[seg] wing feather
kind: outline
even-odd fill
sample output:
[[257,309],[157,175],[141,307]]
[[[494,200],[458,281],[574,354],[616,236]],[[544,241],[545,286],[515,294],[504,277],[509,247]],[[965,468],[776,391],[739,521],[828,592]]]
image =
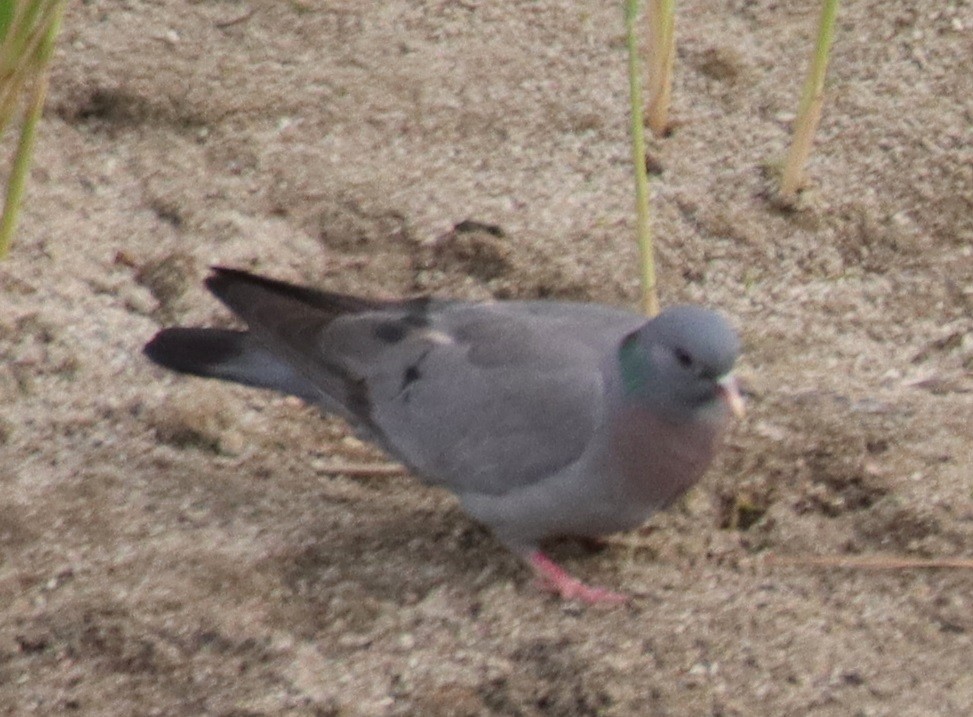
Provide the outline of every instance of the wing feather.
[[579,459],[602,419],[604,393],[602,370],[606,352],[644,319],[628,312],[584,305],[543,302],[466,303],[423,298],[400,301],[378,301],[307,289],[233,270],[217,269],[206,285],[248,325],[255,340],[289,366],[319,393],[322,408],[340,413],[428,481],[457,491],[499,494],[546,477]]

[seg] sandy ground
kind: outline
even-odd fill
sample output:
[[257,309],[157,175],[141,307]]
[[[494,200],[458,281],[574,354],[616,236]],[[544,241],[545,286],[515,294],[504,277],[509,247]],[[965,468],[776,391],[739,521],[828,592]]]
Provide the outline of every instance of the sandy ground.
[[[828,555],[944,558],[973,555],[973,129],[973,5],[968,1],[925,4],[902,0],[849,2],[841,9],[826,109],[801,211],[774,208],[769,168],[785,149],[817,11],[812,2],[680,2],[674,134],[651,145],[663,302],[692,301],[719,306],[746,338],[741,371],[751,387],[750,416],[735,427],[716,466],[683,504],[596,554],[565,544],[556,554],[579,576],[635,595],[629,608],[597,611],[559,603],[535,589],[526,570],[458,510],[452,498],[403,476],[333,474],[331,465],[383,460],[338,423],[274,395],[164,373],[141,358],[140,347],[162,324],[227,322],[226,313],[200,287],[208,264],[228,264],[340,289],[382,294],[429,291],[468,297],[561,296],[633,306],[637,300],[622,24],[619,3],[438,1],[92,0],[70,6],[59,48],[22,229],[0,280],[0,713],[120,715],[965,715],[973,713],[973,572],[961,569],[861,569],[771,562],[770,557]],[[500,231],[454,229],[468,219]]]

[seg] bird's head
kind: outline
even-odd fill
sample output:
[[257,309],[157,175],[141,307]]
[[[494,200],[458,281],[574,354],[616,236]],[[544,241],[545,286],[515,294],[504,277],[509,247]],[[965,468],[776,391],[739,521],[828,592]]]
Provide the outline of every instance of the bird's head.
[[622,340],[618,353],[619,367],[623,392],[627,399],[634,400],[667,420],[678,421],[692,420],[715,410],[729,409],[739,417],[743,412],[743,402],[732,369],[740,353],[740,341],[735,331],[721,314],[696,306],[680,305],[668,308]]

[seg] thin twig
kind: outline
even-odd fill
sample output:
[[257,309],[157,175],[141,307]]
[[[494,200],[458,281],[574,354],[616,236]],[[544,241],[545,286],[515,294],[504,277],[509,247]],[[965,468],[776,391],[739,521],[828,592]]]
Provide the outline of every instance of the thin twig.
[[336,462],[322,467],[316,468],[316,472],[331,475],[343,475],[355,477],[388,476],[405,475],[408,471],[403,465],[388,463],[342,463]]
[[887,569],[973,569],[973,558],[925,558],[890,555],[803,555],[785,556],[770,554],[763,559],[767,564],[789,566],[811,566],[882,570]]
[[224,29],[247,21],[252,18],[255,13],[255,8],[251,8],[239,16],[229,19],[230,20],[219,21],[214,24],[217,29]]
[[669,109],[671,101],[672,77],[675,54],[674,29],[675,17],[675,0],[648,0],[648,12],[650,37],[649,50],[649,99],[647,107],[647,123],[657,137],[665,136],[669,127]]

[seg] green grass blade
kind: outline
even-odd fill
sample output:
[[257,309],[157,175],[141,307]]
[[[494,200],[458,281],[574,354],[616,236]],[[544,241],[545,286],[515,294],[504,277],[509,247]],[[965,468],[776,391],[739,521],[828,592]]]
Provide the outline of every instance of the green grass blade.
[[0,4],[0,43],[7,37],[7,33],[13,21],[15,7],[13,2],[4,2]]
[[[4,15],[0,16],[0,31],[3,31],[0,50],[5,53],[0,67],[4,71],[0,77],[3,87],[0,97],[0,131],[7,126],[17,104],[17,99],[28,86],[30,92],[6,190],[3,213],[0,217],[0,260],[7,255],[16,226],[29,170],[38,122],[42,113],[48,85],[48,68],[65,7],[63,0],[51,2],[35,2],[22,11],[15,12],[8,6]],[[42,23],[37,25],[27,24],[26,20]]]
[[643,311],[651,317],[658,313],[659,307],[649,209],[649,186],[647,173],[641,86],[642,78],[638,52],[636,25],[638,13],[638,0],[626,0],[625,13],[631,110],[632,153],[635,176],[637,223],[637,235],[640,257],[640,273]]
[[821,114],[824,97],[824,85],[838,7],[838,0],[824,0],[821,13],[816,44],[805,82],[795,124],[794,135],[782,175],[780,191],[783,199],[793,199],[804,183],[804,170]]

